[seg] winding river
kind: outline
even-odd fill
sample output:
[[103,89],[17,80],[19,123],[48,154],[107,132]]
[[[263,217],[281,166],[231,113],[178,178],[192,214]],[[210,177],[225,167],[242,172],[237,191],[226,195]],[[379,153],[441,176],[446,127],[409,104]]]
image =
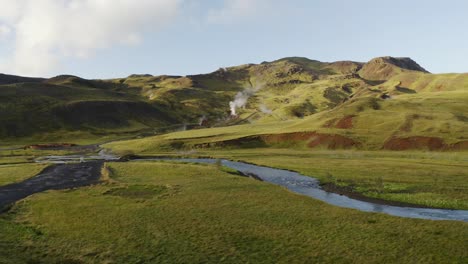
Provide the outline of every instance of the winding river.
[[[384,213],[389,215],[408,218],[412,218],[436,220],[451,220],[468,222],[468,210],[458,210],[404,207],[385,205],[353,199],[346,196],[328,192],[322,190],[317,179],[294,172],[285,170],[226,160],[221,160],[222,165],[238,171],[246,175],[255,175],[255,177],[263,181],[284,187],[293,192],[314,198],[332,205],[341,207],[354,209],[366,212]],[[55,163],[62,167],[75,166],[76,162],[81,162],[85,164],[98,160],[105,161],[113,161],[118,160],[118,158],[101,150],[98,155],[85,157],[79,156],[47,156],[39,158],[35,161],[43,163]],[[145,159],[136,159],[132,161],[167,161],[197,163],[208,163],[213,164],[218,161],[215,159],[207,159],[185,158],[172,159],[154,158],[147,158]],[[0,198],[3,191],[7,190],[9,186],[4,186],[0,188]],[[42,175],[40,174],[24,182],[33,180]],[[54,179],[60,179],[60,177],[49,177],[49,180]],[[37,187],[37,191],[45,189]],[[67,189],[72,187],[66,184]],[[41,180],[36,182],[41,185]],[[81,181],[79,186],[84,185]]]
[[[264,181],[284,187],[293,192],[314,198],[335,206],[360,210],[361,211],[383,213],[394,216],[413,218],[436,220],[452,220],[468,222],[468,210],[457,210],[403,207],[377,204],[353,199],[346,196],[328,192],[321,189],[317,179],[294,172],[285,170],[266,167],[240,162],[236,162],[227,160],[221,160],[223,165],[241,172],[247,175],[252,174]],[[216,159],[175,159],[175,161],[197,163],[216,163]]]

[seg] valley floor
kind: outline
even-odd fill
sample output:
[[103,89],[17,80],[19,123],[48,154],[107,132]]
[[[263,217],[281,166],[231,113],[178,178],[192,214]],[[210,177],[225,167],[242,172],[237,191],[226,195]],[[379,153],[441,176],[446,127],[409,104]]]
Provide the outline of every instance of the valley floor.
[[[466,248],[468,244],[468,223],[453,221],[434,221],[402,218],[335,207],[313,199],[292,193],[280,187],[238,176],[236,172],[220,166],[140,161],[127,163],[106,163],[102,184],[63,191],[49,191],[36,194],[16,203],[9,211],[0,215],[0,263],[220,263],[286,263],[466,263],[468,259]],[[468,203],[466,153],[321,151],[311,151],[276,149],[252,149],[244,150],[155,153],[144,153],[148,155],[189,155],[242,160],[263,165],[294,170],[319,178],[322,182],[351,187],[369,196],[430,206],[466,209]],[[3,157],[0,169],[0,185],[17,182],[34,175],[45,166],[25,163],[42,152],[17,150],[14,158]]]
[[426,207],[456,209],[468,209],[468,152],[412,152],[378,151],[351,151],[325,150],[319,151],[266,148],[262,149],[201,150],[189,152],[145,153],[145,155],[183,156],[223,158],[244,161],[260,165],[296,171],[319,179],[325,188],[334,191],[354,195],[358,198],[372,198],[400,203],[407,206],[413,205]]

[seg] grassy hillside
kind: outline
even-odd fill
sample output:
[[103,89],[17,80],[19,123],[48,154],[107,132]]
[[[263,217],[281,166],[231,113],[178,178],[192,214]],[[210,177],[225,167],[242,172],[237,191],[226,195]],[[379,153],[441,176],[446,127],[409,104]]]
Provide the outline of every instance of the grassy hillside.
[[46,80],[42,78],[34,78],[18,76],[2,74],[0,74],[0,85],[17,83],[26,82],[41,82]]
[[256,147],[261,146],[307,148],[376,150],[382,149],[395,150],[435,150],[439,151],[456,150],[466,150],[468,139],[466,132],[468,128],[467,117],[464,108],[468,103],[468,93],[463,91],[455,91],[442,93],[423,93],[398,95],[391,99],[381,99],[377,97],[364,97],[351,100],[331,110],[321,112],[306,118],[286,121],[260,122],[252,124],[178,132],[139,140],[116,142],[111,147],[134,149],[138,151],[164,149],[170,146],[174,149],[190,150],[211,147],[224,147],[231,146]]
[[134,95],[109,89],[79,85],[73,85],[55,84],[51,81],[36,83],[19,83],[0,86],[0,137],[8,141],[33,137],[40,139],[43,135],[46,140],[63,133],[65,140],[67,135],[72,139],[81,134],[86,137],[116,133],[131,132],[174,123],[176,119],[165,112],[160,106],[145,101]]
[[[249,96],[245,106],[238,110],[239,117],[230,119],[222,125],[236,124],[240,126],[181,132],[131,142],[135,150],[139,144],[149,151],[159,146],[186,149],[235,146],[248,147],[263,146],[330,149],[391,150],[405,150],[458,151],[468,149],[468,113],[466,109],[468,102],[468,74],[443,74],[437,75],[428,73],[415,62],[406,58],[399,59],[386,57],[373,60],[366,64],[347,62],[341,62],[326,64],[301,58],[290,58],[258,65],[245,65],[235,69],[239,71],[258,72],[258,79],[250,80],[251,84],[261,78],[261,87]],[[289,80],[295,78],[293,83],[278,81],[282,78]],[[261,111],[262,105],[270,111]],[[121,144],[125,149],[126,141],[115,145]],[[281,69],[288,69],[283,76]]]
[[[347,76],[360,67],[360,63],[348,62],[324,63],[303,58],[286,58],[277,61],[243,65],[234,67],[222,68],[212,73],[208,74],[185,76],[162,76],[134,75],[124,79],[117,79],[112,82],[127,85],[150,100],[164,104],[176,114],[190,118],[194,120],[202,116],[208,116],[211,120],[212,125],[222,125],[235,123],[249,116],[248,121],[281,120],[301,117],[334,107],[356,89],[365,85],[364,81]],[[229,120],[229,102],[233,100],[239,92],[244,92],[248,98],[246,104],[239,109],[239,120]]]
[[[172,76],[132,75],[126,78],[107,80],[87,80],[74,76],[65,75],[45,80],[2,76],[10,84],[0,85],[0,137],[10,141],[26,140],[35,141],[50,141],[62,139],[97,138],[104,136],[126,136],[172,131],[185,128],[231,127],[226,130],[190,131],[190,140],[186,140],[183,132],[175,145],[191,148],[217,142],[223,146],[236,143],[223,141],[247,137],[245,146],[267,146],[278,145],[308,148],[351,148],[369,150],[383,149],[396,150],[420,149],[429,150],[467,150],[468,115],[465,107],[468,102],[468,74],[431,74],[411,59],[386,57],[376,58],[367,63],[345,61],[326,63],[299,57],[291,57],[274,61],[223,68],[211,73],[186,76]],[[12,83],[7,80],[17,80],[23,83]],[[159,137],[147,141],[161,141]],[[229,134],[224,139],[220,133]],[[238,129],[232,125],[244,125]]]
[[428,73],[426,70],[414,61],[409,58],[395,58],[387,56],[373,59],[367,63],[360,69],[359,74],[363,79],[374,81],[385,81],[392,77],[393,77],[402,73],[413,72],[419,72]]

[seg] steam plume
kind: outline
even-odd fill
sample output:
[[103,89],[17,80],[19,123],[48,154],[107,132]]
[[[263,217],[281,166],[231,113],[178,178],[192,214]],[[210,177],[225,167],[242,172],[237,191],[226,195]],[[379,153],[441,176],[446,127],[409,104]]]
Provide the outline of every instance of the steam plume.
[[248,99],[252,96],[263,87],[263,84],[257,84],[255,87],[247,88],[243,91],[237,93],[234,99],[234,100],[229,102],[230,111],[232,116],[236,116],[237,114],[237,109],[240,108],[244,108],[247,103]]
[[262,104],[259,106],[259,110],[263,113],[267,114],[271,114],[272,112],[273,111],[266,106],[267,105]]

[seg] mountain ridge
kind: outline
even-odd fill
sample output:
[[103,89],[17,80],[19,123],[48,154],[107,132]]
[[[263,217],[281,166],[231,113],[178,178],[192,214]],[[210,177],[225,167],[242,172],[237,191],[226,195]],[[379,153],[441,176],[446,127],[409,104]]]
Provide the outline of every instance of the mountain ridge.
[[[0,85],[0,138],[20,138],[37,137],[47,141],[49,137],[60,138],[68,133],[82,133],[85,137],[90,136],[147,133],[157,133],[167,131],[164,127],[174,129],[218,127],[247,124],[279,123],[289,120],[297,124],[290,129],[286,128],[281,132],[314,131],[319,134],[323,130],[332,129],[337,136],[321,136],[330,140],[344,137],[346,133],[358,133],[368,144],[350,144],[356,147],[375,149],[399,140],[402,136],[418,136],[448,138],[448,144],[464,141],[462,130],[466,128],[466,114],[460,106],[465,103],[468,84],[468,74],[431,74],[412,59],[385,56],[372,59],[367,63],[350,61],[322,62],[302,57],[289,57],[257,64],[246,64],[218,69],[210,73],[183,76],[135,74],[122,78],[102,80],[89,80],[71,75],[61,75],[47,79],[0,76],[9,84]],[[381,129],[377,122],[389,123],[393,122],[395,127],[389,127],[379,138],[355,129],[372,131]],[[427,113],[424,118],[414,118],[416,110]],[[435,112],[431,104],[442,104]],[[25,83],[12,83],[7,80],[27,81]],[[444,118],[454,119],[448,124],[444,124]],[[101,112],[95,115],[87,108]],[[380,117],[385,112],[389,113],[390,117]],[[449,106],[445,97],[453,101]]]
[[[328,65],[336,65],[343,64],[364,66],[375,62],[391,64],[404,69],[429,73],[429,72],[419,65],[419,64],[409,57],[400,57],[386,56],[376,57],[366,62],[361,62],[349,60],[342,60],[330,62],[325,62],[308,58],[306,57],[292,56],[294,57],[286,57],[271,61],[264,61],[260,63],[250,63],[234,66],[223,67],[225,69],[230,68],[259,65],[285,61],[291,61],[300,64],[306,62]],[[85,80],[107,80],[105,79],[88,79],[69,74],[62,74],[48,78],[12,75],[13,74],[0,73],[0,84],[4,84],[24,82],[33,82],[50,81],[55,79],[72,78],[77,78]],[[182,75],[168,75],[164,74],[160,75],[146,74],[139,74],[135,73],[128,76],[128,78],[145,77],[158,77],[162,76],[175,77],[185,77]],[[186,75],[189,76],[194,76],[214,73],[212,72],[208,73]]]

